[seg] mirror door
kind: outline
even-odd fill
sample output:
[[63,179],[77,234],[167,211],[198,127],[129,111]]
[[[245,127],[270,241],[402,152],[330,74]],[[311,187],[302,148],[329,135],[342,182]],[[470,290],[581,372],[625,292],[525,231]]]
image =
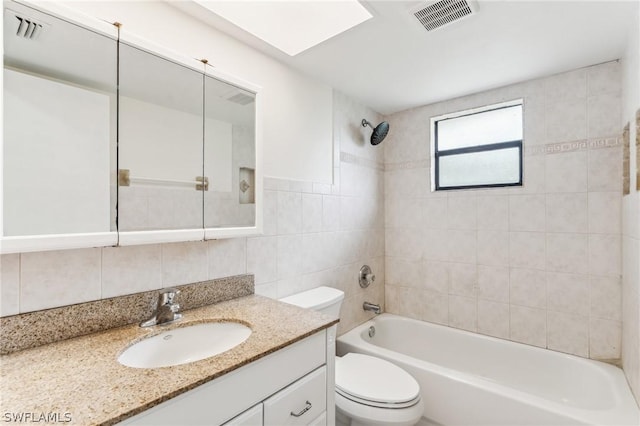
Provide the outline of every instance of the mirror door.
[[[4,252],[28,250],[46,247],[33,242],[34,248],[11,237],[92,234],[104,234],[116,230],[116,124],[117,40],[110,35],[91,30],[17,3],[5,1],[3,34],[4,46],[4,82],[3,177],[2,181],[3,209],[2,227]],[[71,243],[59,242],[60,247],[78,245],[77,235]],[[115,233],[102,242],[115,241]],[[113,26],[106,27],[115,34]]]
[[204,169],[210,183],[209,188],[204,197],[204,227],[208,228],[255,227],[256,211],[256,184],[255,114],[256,94],[205,74],[204,84],[205,105],[204,140]]
[[208,190],[210,184],[203,172],[203,73],[128,44],[120,42],[119,95],[119,188],[118,231],[145,231],[203,229],[203,193]]

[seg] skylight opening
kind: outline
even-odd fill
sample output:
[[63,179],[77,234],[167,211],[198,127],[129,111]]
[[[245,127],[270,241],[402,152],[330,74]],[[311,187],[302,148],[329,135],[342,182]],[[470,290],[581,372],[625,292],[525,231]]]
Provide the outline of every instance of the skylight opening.
[[302,0],[282,1],[264,0],[242,1],[228,1],[194,0],[199,4],[228,21],[289,55],[294,56],[372,18],[371,14],[356,0]]

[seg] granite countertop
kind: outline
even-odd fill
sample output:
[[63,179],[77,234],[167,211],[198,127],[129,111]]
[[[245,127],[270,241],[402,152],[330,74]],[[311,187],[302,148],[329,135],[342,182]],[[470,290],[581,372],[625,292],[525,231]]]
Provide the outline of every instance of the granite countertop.
[[[306,310],[268,298],[253,295],[183,312],[184,318],[176,324],[145,329],[134,324],[0,356],[0,422],[5,422],[22,413],[31,413],[32,421],[42,415],[57,416],[58,423],[85,425],[108,425],[120,422],[158,404],[298,341],[338,322],[318,312]],[[151,369],[132,368],[121,365],[117,360],[118,355],[131,344],[145,337],[190,324],[226,320],[241,322],[251,327],[252,333],[248,339],[237,347],[213,357],[183,365]]]

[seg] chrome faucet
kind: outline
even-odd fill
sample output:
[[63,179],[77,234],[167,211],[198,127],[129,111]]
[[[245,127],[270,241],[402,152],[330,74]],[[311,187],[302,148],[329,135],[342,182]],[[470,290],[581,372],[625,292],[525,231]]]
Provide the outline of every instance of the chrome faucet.
[[179,313],[180,305],[174,302],[175,297],[180,293],[180,290],[173,288],[168,288],[161,290],[159,296],[155,312],[152,317],[140,324],[141,327],[145,327],[168,324],[178,321],[182,318],[182,314]]
[[373,304],[368,302],[364,302],[363,305],[363,309],[366,311],[371,311],[375,313],[376,315],[381,313],[381,310],[380,305],[377,304]]

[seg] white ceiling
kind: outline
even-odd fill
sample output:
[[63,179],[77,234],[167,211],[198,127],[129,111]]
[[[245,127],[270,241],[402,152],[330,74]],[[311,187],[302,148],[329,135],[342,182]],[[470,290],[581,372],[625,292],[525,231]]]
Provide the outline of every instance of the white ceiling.
[[[188,2],[174,2],[175,6],[304,73],[314,77],[357,99],[379,112],[385,114],[577,68],[621,58],[625,50],[627,26],[631,12],[638,13],[635,1],[592,0],[572,1],[480,0],[478,14],[432,32],[420,28],[409,11],[421,1],[361,1],[373,14],[374,18],[294,57],[285,54],[194,3]],[[251,9],[251,1],[246,1],[247,9]]]

